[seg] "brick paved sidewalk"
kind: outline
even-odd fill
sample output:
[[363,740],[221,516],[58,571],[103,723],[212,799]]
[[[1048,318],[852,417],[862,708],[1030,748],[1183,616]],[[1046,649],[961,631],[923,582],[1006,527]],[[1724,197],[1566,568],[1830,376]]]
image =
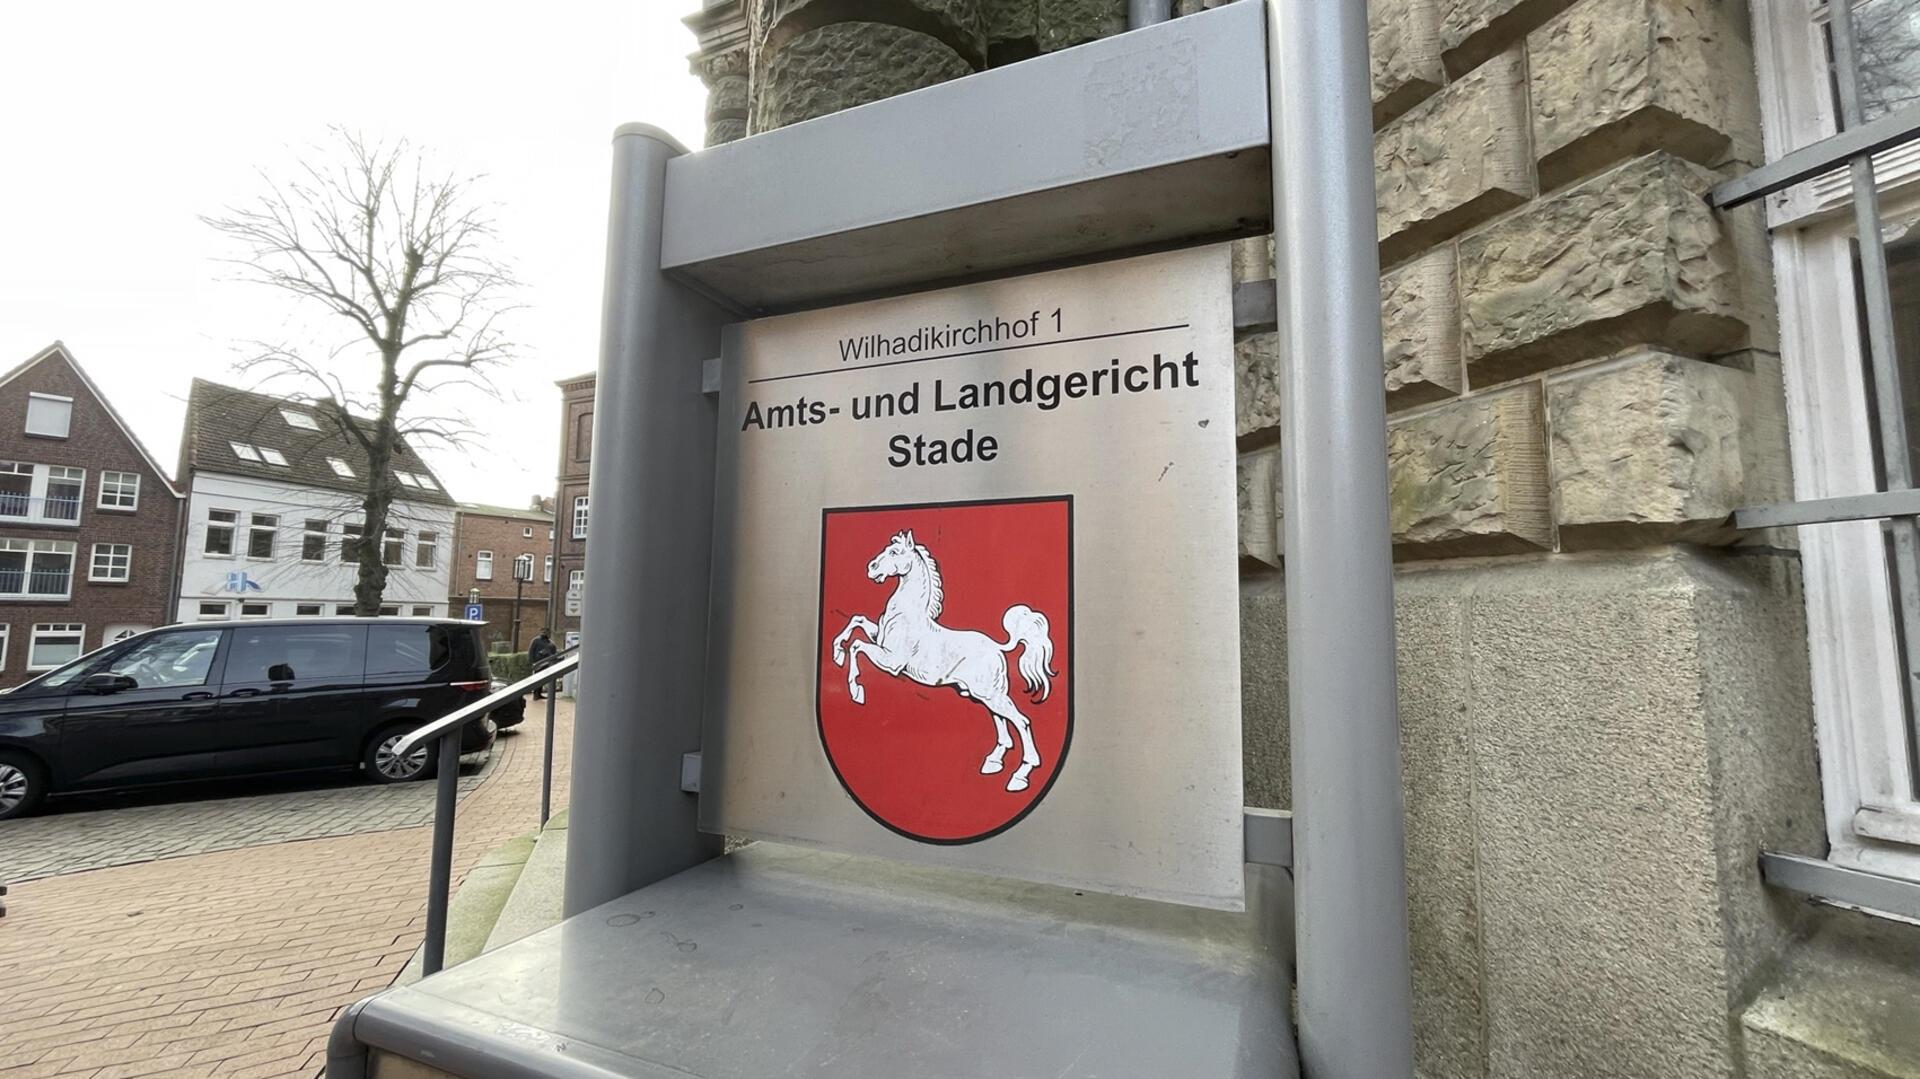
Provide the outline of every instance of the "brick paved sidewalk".
[[[105,1079],[138,1076],[313,1076],[320,1070],[332,1017],[348,1002],[390,983],[417,947],[423,927],[429,829],[415,828],[263,845],[50,877],[13,888],[0,932],[0,1079],[54,1076]],[[456,835],[456,881],[492,846],[537,827],[543,709],[529,708],[528,721],[497,745],[492,773],[462,800]],[[556,741],[555,805],[564,806],[570,756],[571,704],[562,701]]]

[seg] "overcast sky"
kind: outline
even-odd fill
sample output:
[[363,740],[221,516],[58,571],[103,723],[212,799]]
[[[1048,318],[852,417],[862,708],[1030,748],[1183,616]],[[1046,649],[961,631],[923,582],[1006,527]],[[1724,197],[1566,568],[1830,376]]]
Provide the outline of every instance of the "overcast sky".
[[427,450],[429,462],[459,500],[521,505],[535,492],[552,493],[559,434],[557,379],[596,366],[612,129],[630,119],[657,123],[694,148],[701,146],[704,89],[686,65],[695,40],[679,21],[698,0],[583,0],[549,4],[479,0],[335,0],[320,6],[196,1],[190,4],[116,3],[6,4],[0,14],[0,371],[62,339],[169,472],[175,464],[188,382],[194,376],[243,385],[232,368],[244,340],[284,338],[297,327],[284,296],[232,280],[234,271],[217,260],[230,249],[198,219],[259,195],[259,170],[284,174],[338,123],[377,139],[406,137],[458,170],[485,173],[478,190],[496,209],[501,251],[525,283],[515,334],[524,356],[497,377],[504,401],[463,400],[463,411],[490,439],[466,453]]

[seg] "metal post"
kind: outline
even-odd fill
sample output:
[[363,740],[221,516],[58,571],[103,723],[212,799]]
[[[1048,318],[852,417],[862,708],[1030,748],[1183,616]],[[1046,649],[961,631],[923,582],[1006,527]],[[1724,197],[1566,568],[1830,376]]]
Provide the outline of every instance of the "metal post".
[[459,763],[460,728],[456,727],[442,735],[439,740],[436,804],[433,826],[426,936],[423,948],[422,975],[431,975],[443,969],[447,919],[451,885],[451,865]]
[[516,653],[520,651],[519,642],[521,637],[522,617],[522,599],[525,580],[516,575],[516,590],[512,620],[512,627],[513,645],[511,651]]
[[645,124],[620,127],[613,142],[614,178],[590,487],[594,537],[586,552],[587,577],[594,581],[593,600],[584,606],[574,735],[570,833],[563,911],[569,917],[718,854],[718,840],[697,833],[695,800],[680,790],[681,755],[701,748],[712,531],[716,404],[703,393],[703,362],[717,353],[724,312],[660,272],[668,161],[685,152],[669,135]]
[[1128,29],[1135,29],[1169,20],[1172,16],[1173,0],[1128,0]]
[[1320,0],[1276,0],[1269,60],[1279,329],[1282,343],[1283,483],[1295,860],[1298,1021],[1303,1073],[1315,1079],[1383,1079],[1412,1076],[1411,999],[1393,604],[1366,4]]
[[551,797],[556,715],[556,701],[558,690],[558,679],[545,683],[546,719],[544,737],[540,824],[543,829],[550,818]]

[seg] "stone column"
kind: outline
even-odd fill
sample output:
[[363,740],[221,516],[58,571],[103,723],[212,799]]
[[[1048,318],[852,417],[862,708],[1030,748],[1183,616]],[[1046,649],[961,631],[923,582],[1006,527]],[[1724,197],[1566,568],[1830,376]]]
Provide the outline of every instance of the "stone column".
[[746,0],[753,91],[748,124],[753,132],[773,129],[969,74],[986,67],[986,0]]

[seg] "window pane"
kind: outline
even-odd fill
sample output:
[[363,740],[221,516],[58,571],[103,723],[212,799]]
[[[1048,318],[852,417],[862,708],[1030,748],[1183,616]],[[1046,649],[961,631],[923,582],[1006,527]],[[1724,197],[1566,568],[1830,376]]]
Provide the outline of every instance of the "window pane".
[[323,610],[322,605],[318,604],[298,604],[296,607],[296,615],[301,616],[317,616],[321,615]]
[[197,617],[201,620],[221,620],[226,618],[227,612],[227,604],[223,602],[201,602],[198,606],[198,612]]
[[81,655],[83,631],[80,627],[43,628],[36,625],[34,632],[29,659],[29,668],[40,669],[53,668],[77,659]]
[[404,539],[404,529],[386,529],[383,547],[383,561],[387,566],[398,566],[403,561]]
[[34,395],[29,397],[25,431],[29,434],[65,438],[69,433],[72,401]]
[[437,533],[428,531],[418,532],[416,554],[416,568],[431,569],[436,563]]
[[367,668],[367,675],[407,675],[424,676],[447,665],[449,656],[448,630],[442,626],[414,625],[376,625],[371,628],[369,636]]
[[1858,46],[1860,98],[1863,120],[1868,122],[1920,99],[1920,0],[1867,0],[1855,4],[1855,36]]
[[423,606],[417,605],[412,607],[411,612],[413,616],[420,617],[430,617],[433,612],[431,606]]
[[140,688],[197,686],[205,683],[214,659],[221,634],[219,629],[159,634],[144,641],[112,662],[106,669],[107,673],[132,677]]
[[360,626],[336,626],[319,625],[234,630],[233,652],[224,679],[228,684],[276,681],[358,680],[365,641],[365,629]]
[[363,525],[354,523],[343,524],[343,536],[341,546],[341,562],[346,563],[358,563],[360,556],[361,537],[363,532]]

